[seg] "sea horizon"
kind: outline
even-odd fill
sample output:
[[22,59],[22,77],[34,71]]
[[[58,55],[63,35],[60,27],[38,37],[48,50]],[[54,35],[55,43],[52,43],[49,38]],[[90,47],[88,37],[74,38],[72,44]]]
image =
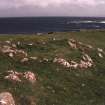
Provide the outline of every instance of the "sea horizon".
[[0,34],[27,34],[40,33],[57,32],[62,32],[75,31],[79,31],[83,29],[87,30],[90,29],[105,29],[105,17],[65,17],[67,16],[62,17],[58,16],[60,17],[51,17],[48,16],[44,17],[0,17]]

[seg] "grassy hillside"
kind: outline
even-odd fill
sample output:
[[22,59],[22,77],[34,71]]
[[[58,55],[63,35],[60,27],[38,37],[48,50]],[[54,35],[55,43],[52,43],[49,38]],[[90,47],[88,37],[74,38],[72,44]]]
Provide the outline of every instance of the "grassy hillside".
[[[102,57],[99,57],[98,53],[97,48],[103,49],[105,52],[105,31],[87,31],[82,32],[66,32],[43,35],[1,35],[0,38],[0,48],[1,50],[3,45],[8,45],[8,41],[10,41],[10,47],[12,43],[16,45],[16,49],[25,51],[28,55],[28,57],[36,57],[36,60],[30,59],[26,62],[20,62],[20,60],[17,56],[12,58],[5,54],[0,51],[0,92],[7,91],[11,92],[15,98],[17,105],[104,105],[105,103],[105,55],[104,51]],[[82,68],[67,68],[59,63],[55,63],[53,62],[54,58],[59,57],[57,58],[62,58],[69,62],[72,60],[76,62],[80,62],[83,52],[80,48],[78,49],[73,49],[68,43],[68,39],[73,39],[77,41],[77,42],[81,42],[85,45],[90,45],[94,48],[91,49],[87,48],[88,49],[83,48],[84,51],[85,49],[85,53],[89,55],[92,59],[94,63],[95,64],[91,67],[87,68],[80,69]],[[4,79],[5,72],[9,70],[14,70],[20,72],[30,71],[34,73],[36,73],[35,74],[37,78],[36,83],[32,84],[26,81],[18,83],[19,82],[12,82]]]

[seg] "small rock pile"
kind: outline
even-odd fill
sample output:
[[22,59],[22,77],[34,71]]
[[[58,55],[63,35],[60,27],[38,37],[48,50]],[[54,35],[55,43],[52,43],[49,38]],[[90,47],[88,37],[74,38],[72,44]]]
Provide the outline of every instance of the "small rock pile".
[[36,81],[36,75],[30,71],[24,72],[25,73],[17,72],[12,70],[10,71],[5,72],[9,75],[4,76],[4,79],[7,80],[14,82],[22,82],[22,80],[23,78],[27,80],[31,83],[35,83]]
[[99,58],[100,57],[101,58],[105,57],[102,55],[105,55],[105,51],[104,53],[103,49],[99,48],[97,48]]

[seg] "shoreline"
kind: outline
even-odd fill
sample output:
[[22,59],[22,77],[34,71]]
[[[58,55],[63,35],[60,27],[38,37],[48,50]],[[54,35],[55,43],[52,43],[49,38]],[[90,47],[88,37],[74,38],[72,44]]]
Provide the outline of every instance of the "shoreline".
[[79,32],[97,32],[95,31],[100,32],[105,32],[105,29],[76,29],[78,30],[65,31],[58,31],[54,32],[52,31],[46,32],[42,32],[28,33],[0,33],[0,37],[2,35],[40,35],[38,36],[43,35],[47,34],[45,35],[50,34],[62,33],[66,33]]

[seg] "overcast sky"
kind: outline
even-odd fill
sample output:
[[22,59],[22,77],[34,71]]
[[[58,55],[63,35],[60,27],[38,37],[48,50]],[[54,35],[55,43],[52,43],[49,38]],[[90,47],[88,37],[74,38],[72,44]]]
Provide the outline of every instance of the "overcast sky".
[[15,17],[20,16],[18,17],[23,16],[105,16],[105,0],[0,0],[0,17],[10,17],[17,16]]

